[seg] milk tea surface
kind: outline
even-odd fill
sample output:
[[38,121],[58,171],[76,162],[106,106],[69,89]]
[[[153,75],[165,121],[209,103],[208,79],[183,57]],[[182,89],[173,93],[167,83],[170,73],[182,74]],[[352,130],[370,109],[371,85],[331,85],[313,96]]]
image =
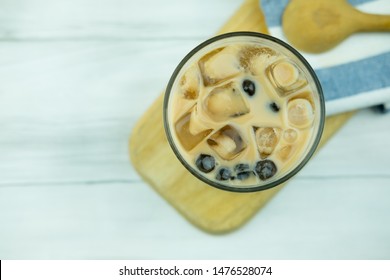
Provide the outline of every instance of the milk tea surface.
[[320,133],[321,101],[318,86],[306,65],[288,49],[278,43],[259,37],[237,36],[213,42],[198,50],[180,68],[170,89],[166,112],[166,120],[168,124],[168,133],[177,155],[188,169],[198,177],[215,186],[247,189],[266,186],[281,179],[298,167],[316,144]]

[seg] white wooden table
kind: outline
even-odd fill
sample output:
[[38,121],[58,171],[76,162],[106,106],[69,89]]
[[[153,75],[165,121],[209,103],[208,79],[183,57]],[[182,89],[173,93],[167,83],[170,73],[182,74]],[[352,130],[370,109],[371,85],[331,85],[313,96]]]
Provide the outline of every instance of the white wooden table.
[[134,124],[163,89],[177,63],[193,47],[216,32],[240,4],[239,0],[188,1],[172,0],[159,1],[155,0],[132,1],[128,0],[0,0],[0,259],[86,259],[340,259],[390,259],[390,114],[380,115],[368,109],[360,111],[273,200],[246,225],[233,233],[219,236],[209,235],[192,226],[137,175],[128,158],[127,140]]

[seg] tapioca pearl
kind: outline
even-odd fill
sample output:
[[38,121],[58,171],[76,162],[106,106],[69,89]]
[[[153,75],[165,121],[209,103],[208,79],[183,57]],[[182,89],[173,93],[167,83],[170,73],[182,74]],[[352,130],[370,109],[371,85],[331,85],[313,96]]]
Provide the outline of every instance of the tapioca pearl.
[[214,170],[216,164],[215,159],[213,156],[205,154],[201,154],[196,160],[196,165],[199,170],[205,173],[208,173]]
[[271,102],[269,105],[270,109],[274,112],[276,113],[279,112],[280,108],[280,106],[275,102]]
[[252,171],[246,171],[238,173],[236,177],[237,177],[238,180],[245,180],[249,178],[253,173]]
[[249,171],[250,169],[249,164],[244,163],[240,163],[238,164],[234,167],[234,171],[237,173],[243,172],[245,171]]
[[251,176],[252,172],[250,169],[250,168],[249,164],[243,163],[239,163],[241,164],[237,164],[234,168],[234,170],[236,174],[236,178],[239,180],[245,180],[249,178]]
[[253,96],[254,95],[256,91],[256,87],[253,81],[249,80],[250,79],[245,79],[242,84],[242,87],[245,93],[246,92],[249,96]]
[[216,179],[220,181],[225,181],[231,179],[231,173],[230,169],[224,167],[220,168],[217,172]]
[[255,171],[260,179],[262,180],[266,180],[272,177],[276,174],[277,170],[277,168],[274,162],[270,160],[264,160],[257,162],[257,163],[255,167]]

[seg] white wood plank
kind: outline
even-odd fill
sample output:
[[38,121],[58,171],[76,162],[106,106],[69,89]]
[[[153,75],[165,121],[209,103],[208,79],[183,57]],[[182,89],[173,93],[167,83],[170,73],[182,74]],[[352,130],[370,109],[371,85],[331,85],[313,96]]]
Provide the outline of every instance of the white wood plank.
[[[160,93],[177,63],[192,47],[192,41],[177,45],[177,41],[160,42],[154,41],[149,44],[124,42],[114,43],[10,43],[0,46],[1,53],[8,53],[3,57],[5,62],[0,68],[1,85],[0,90],[0,150],[3,160],[0,164],[0,184],[41,183],[107,180],[132,180],[137,177],[130,166],[127,154],[127,143],[132,127],[138,119]],[[148,61],[159,61],[155,66]],[[23,54],[23,59],[19,59],[19,54]]]
[[380,114],[370,109],[366,109],[360,111],[327,143],[323,149],[318,152],[314,159],[307,167],[304,173],[308,176],[327,177],[331,176],[336,177],[381,177],[390,178],[390,172],[389,164],[390,160],[390,151],[387,147],[390,140],[390,114]]
[[0,219],[2,223],[0,230],[0,258],[71,258],[168,259],[321,259],[373,259],[388,258],[390,249],[388,238],[390,231],[388,214],[389,180],[380,178],[336,179],[323,180],[309,179],[297,179],[284,189],[252,220],[240,230],[227,235],[217,236],[206,234],[196,229],[185,221],[151,189],[141,183],[133,184],[119,184],[52,186],[0,188]]
[[134,1],[124,0],[69,0],[65,1],[55,0],[50,1],[44,0],[2,0],[0,12],[0,39],[5,40],[109,40],[121,40],[125,39],[134,40],[153,38],[170,38],[174,37],[189,38],[203,38],[216,32],[220,26],[243,1],[237,0],[190,1],[166,0],[162,2],[155,0]]

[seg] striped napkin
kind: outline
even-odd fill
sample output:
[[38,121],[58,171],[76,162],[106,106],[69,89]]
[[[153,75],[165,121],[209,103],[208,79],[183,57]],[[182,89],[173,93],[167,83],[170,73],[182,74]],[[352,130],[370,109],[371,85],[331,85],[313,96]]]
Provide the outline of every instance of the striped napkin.
[[[331,115],[356,109],[373,106],[383,112],[390,111],[390,32],[373,32],[371,33],[357,33],[351,36],[333,49],[320,54],[312,54],[301,52],[315,70],[323,88],[326,104],[327,115]],[[289,0],[261,0],[261,4],[266,20],[271,35],[284,41],[288,42],[283,33],[281,25],[281,20],[283,12]],[[390,14],[390,0],[349,0],[349,3],[361,11],[369,13],[380,14]]]

